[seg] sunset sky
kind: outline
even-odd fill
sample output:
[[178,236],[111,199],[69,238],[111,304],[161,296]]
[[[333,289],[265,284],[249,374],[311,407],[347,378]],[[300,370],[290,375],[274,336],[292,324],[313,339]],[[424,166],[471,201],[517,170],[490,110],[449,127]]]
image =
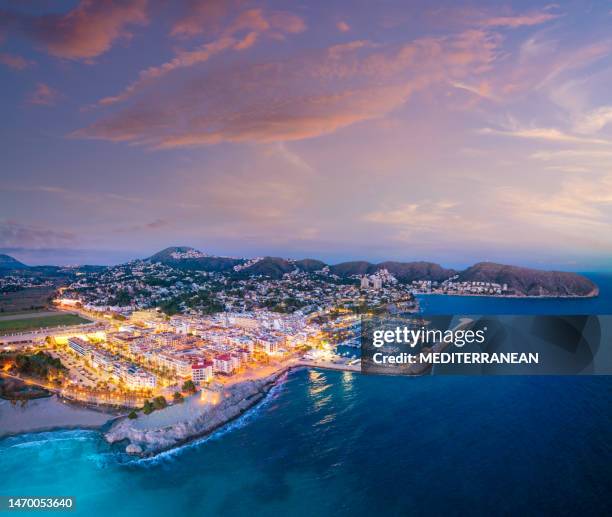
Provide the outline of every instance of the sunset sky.
[[332,262],[353,259],[433,260],[453,267],[482,260],[587,271],[612,265],[612,1],[541,2],[321,1],[123,0],[0,0],[0,250],[30,263],[113,263],[147,255],[169,245],[189,245],[210,253],[237,256],[316,257]]

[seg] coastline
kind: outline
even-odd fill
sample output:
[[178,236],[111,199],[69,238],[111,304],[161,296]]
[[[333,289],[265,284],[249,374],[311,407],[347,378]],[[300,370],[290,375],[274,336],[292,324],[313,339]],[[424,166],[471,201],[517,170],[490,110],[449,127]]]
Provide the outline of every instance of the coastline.
[[437,293],[433,292],[427,293],[414,293],[414,296],[444,296],[467,297],[489,298],[502,299],[522,299],[545,300],[575,300],[595,298],[601,294],[598,286],[596,289],[585,295],[519,295],[521,294],[509,295],[483,294],[477,293],[467,293],[443,292]]
[[[143,421],[169,417],[168,412],[181,410],[187,404],[202,397],[200,391],[181,404],[176,404],[148,415],[139,414],[139,418],[135,420],[128,419],[125,413],[119,414],[94,408],[84,403],[67,400],[55,394],[50,397],[28,401],[24,408],[5,400],[0,400],[0,416],[10,407],[12,414],[1,419],[11,425],[0,425],[0,439],[25,434],[79,429],[98,431],[109,444],[128,441],[125,448],[127,453],[143,457],[150,457],[186,444],[209,435],[229,424],[264,401],[272,389],[283,381],[289,373],[306,368],[314,368],[347,371],[347,365],[323,364],[301,361],[294,364],[285,365],[266,377],[258,380],[247,380],[232,385],[227,389],[229,396],[218,404],[198,413],[189,415],[185,418],[177,418],[163,425],[146,427],[141,425]],[[360,374],[360,367],[348,367],[348,371]],[[38,401],[47,402],[48,409],[42,411]],[[49,415],[54,416],[49,424]]]
[[[146,416],[141,415],[135,420],[120,417],[102,436],[110,444],[128,441],[124,452],[143,457],[150,457],[209,435],[235,420],[254,407],[263,402],[274,386],[278,385],[291,371],[307,367],[301,364],[283,366],[277,371],[262,379],[239,382],[228,388],[224,399],[215,404],[204,403],[199,411],[186,415],[189,411],[179,411],[190,404],[194,407],[201,396],[202,391],[190,397],[182,404],[174,405]],[[149,416],[152,420],[161,415],[165,416],[176,407],[177,418],[160,426],[153,425],[149,426],[146,421]]]
[[4,399],[0,400],[0,439],[17,435],[62,430],[78,429],[101,430],[108,424],[119,417],[119,415],[105,412],[69,402],[56,395],[49,397],[27,400],[24,405],[20,402],[13,402]]

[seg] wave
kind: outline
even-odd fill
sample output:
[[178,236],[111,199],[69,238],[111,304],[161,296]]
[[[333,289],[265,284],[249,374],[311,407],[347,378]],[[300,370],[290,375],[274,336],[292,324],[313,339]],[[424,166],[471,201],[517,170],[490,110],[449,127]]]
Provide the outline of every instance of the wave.
[[265,408],[269,406],[271,402],[278,398],[284,389],[285,382],[288,374],[284,373],[276,382],[266,395],[263,400],[248,410],[240,416],[208,435],[194,440],[177,447],[162,452],[150,457],[133,459],[135,457],[122,453],[116,453],[125,465],[151,467],[172,461],[189,450],[197,448],[210,441],[216,441],[231,432],[244,427],[260,416]]
[[93,430],[78,429],[74,430],[68,430],[46,431],[22,434],[15,436],[11,436],[0,439],[0,450],[12,448],[25,448],[41,446],[46,446],[51,443],[69,441],[85,441],[93,439],[99,439],[100,435],[97,431]]

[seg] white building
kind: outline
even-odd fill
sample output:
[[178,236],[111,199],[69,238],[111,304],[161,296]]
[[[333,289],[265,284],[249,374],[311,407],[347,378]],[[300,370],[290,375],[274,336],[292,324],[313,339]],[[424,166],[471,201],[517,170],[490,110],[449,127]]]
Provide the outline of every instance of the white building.
[[231,374],[234,369],[234,362],[229,354],[219,354],[214,357],[213,362],[214,371],[220,372],[226,374]]
[[191,364],[192,372],[192,379],[194,383],[208,382],[212,380],[213,376],[213,362],[210,361],[201,360]]
[[191,363],[186,359],[170,354],[161,353],[156,356],[155,361],[159,366],[167,369],[179,377],[186,378],[191,378]]
[[68,338],[68,347],[76,353],[81,356],[85,356],[89,351],[91,347],[90,347],[89,343],[80,338],[76,337],[72,337]]
[[124,369],[122,377],[127,387],[134,390],[143,389],[153,389],[156,385],[156,377],[152,374],[135,366],[131,366]]

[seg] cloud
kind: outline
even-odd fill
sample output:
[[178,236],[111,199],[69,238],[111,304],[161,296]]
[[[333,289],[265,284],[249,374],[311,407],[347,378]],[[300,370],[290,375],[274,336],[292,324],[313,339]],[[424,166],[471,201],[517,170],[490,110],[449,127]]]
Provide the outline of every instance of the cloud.
[[516,28],[528,26],[533,26],[542,24],[557,18],[561,15],[548,12],[532,12],[526,14],[502,16],[495,16],[481,20],[481,25],[489,27],[495,27]]
[[59,247],[73,244],[76,240],[76,236],[72,233],[67,231],[61,231],[41,226],[24,224],[11,220],[0,220],[0,242],[3,247],[23,247],[36,248]]
[[531,158],[546,161],[551,161],[557,159],[564,161],[572,159],[581,159],[579,160],[592,159],[599,160],[612,159],[612,151],[606,150],[596,150],[575,149],[571,150],[547,151],[541,151],[531,154]]
[[541,140],[553,142],[570,143],[608,145],[612,142],[603,139],[591,138],[587,138],[566,133],[560,130],[553,128],[539,128],[535,127],[529,128],[518,128],[504,130],[489,128],[483,128],[477,131],[481,135],[496,135],[505,137],[527,139]]
[[14,69],[18,70],[22,70],[32,66],[35,62],[27,60],[21,56],[8,53],[0,53],[0,63]]
[[346,32],[350,31],[351,27],[350,28],[349,24],[344,21],[338,21],[336,25],[337,29],[341,32]]
[[[356,123],[381,117],[403,105],[413,93],[429,86],[447,85],[449,81],[473,77],[488,71],[496,57],[498,37],[484,31],[469,30],[449,37],[420,39],[400,45],[382,46],[363,41],[333,46],[318,52],[311,51],[289,60],[217,69],[186,80],[178,73],[180,69],[197,64],[202,58],[191,53],[178,58],[180,62],[173,62],[146,72],[134,87],[127,88],[131,95],[148,86],[131,105],[73,133],[74,137],[129,142],[156,148],[171,148],[197,146],[222,142],[273,142],[299,140],[328,134]],[[216,40],[224,48],[234,45],[234,38]],[[146,79],[155,76],[156,82],[146,85]],[[212,49],[204,49],[207,57]],[[156,84],[165,75],[165,82]]]
[[584,115],[580,116],[575,126],[575,129],[578,133],[589,134],[597,133],[612,122],[612,106],[603,106]]
[[160,65],[150,67],[141,71],[137,79],[130,84],[119,94],[101,99],[97,104],[104,105],[110,105],[125,101],[140,90],[151,83],[160,79],[176,70],[185,69],[206,62],[214,56],[224,51],[231,49],[238,51],[245,50],[253,46],[261,34],[268,33],[273,36],[282,38],[287,34],[295,34],[305,30],[305,25],[302,19],[292,14],[280,11],[265,12],[261,9],[250,9],[239,14],[221,33],[218,37],[191,50],[179,50],[174,58]]
[[27,100],[28,103],[36,105],[53,106],[57,101],[59,96],[59,92],[46,84],[41,82],[42,83],[38,83],[34,91],[28,95]]
[[169,222],[165,220],[161,219],[157,219],[155,220],[145,224],[144,227],[148,229],[154,230],[162,228],[168,226]]
[[119,38],[128,38],[131,34],[126,28],[131,25],[147,23],[147,0],[80,0],[76,7],[64,14],[29,15],[0,9],[0,28],[3,25],[9,29],[19,31],[39,44],[51,55],[65,59],[78,60],[86,60],[94,58],[108,51]]
[[374,223],[394,230],[392,237],[396,240],[414,242],[415,239],[430,240],[444,240],[470,239],[478,236],[483,237],[484,233],[491,228],[491,223],[469,215],[459,202],[448,199],[435,200],[425,199],[417,202],[400,204],[395,207],[369,212],[361,216],[364,222]]
[[133,225],[125,227],[117,228],[114,233],[135,233],[145,231],[154,231],[162,229],[167,227],[171,224],[168,220],[159,218],[152,221],[146,223]]
[[590,241],[590,245],[599,248],[609,246],[612,242],[609,225],[612,214],[612,177],[608,172],[595,176],[571,176],[549,191],[540,193],[521,188],[502,189],[499,201],[506,203],[517,216],[533,225],[543,227],[558,234]]
[[434,201],[427,200],[416,203],[406,203],[394,208],[370,212],[364,215],[363,220],[376,223],[409,227],[410,229],[429,230],[436,229],[443,220],[451,216],[452,210],[456,207],[456,203],[449,201]]
[[183,15],[173,23],[170,33],[171,36],[181,38],[190,38],[206,32],[218,31],[223,21],[228,15],[231,10],[237,8],[242,2],[238,1],[218,0],[186,0],[183,4]]
[[479,97],[497,101],[501,100],[491,92],[491,84],[487,81],[483,81],[479,84],[475,85],[457,81],[450,84],[455,88],[469,92]]

